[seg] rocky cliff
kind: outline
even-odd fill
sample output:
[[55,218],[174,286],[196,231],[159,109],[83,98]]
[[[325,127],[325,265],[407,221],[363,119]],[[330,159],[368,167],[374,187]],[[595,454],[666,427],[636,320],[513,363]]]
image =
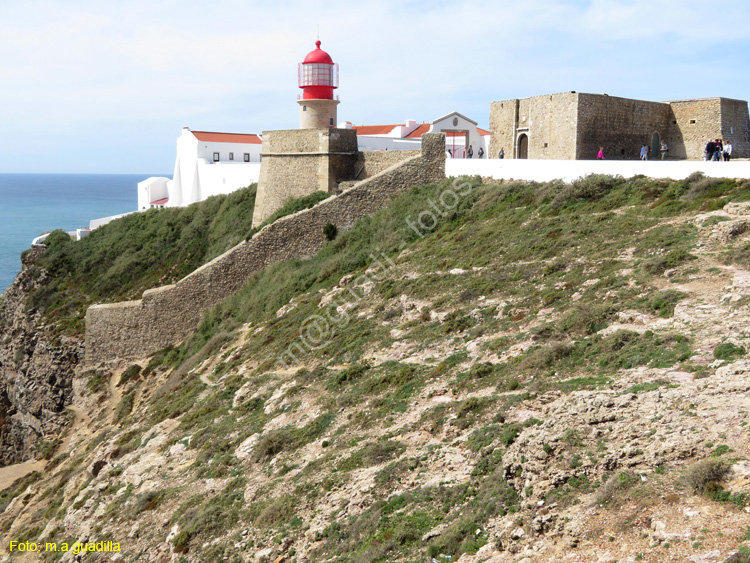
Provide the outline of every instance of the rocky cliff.
[[44,273],[36,271],[29,261],[32,255],[27,255],[22,265],[23,269],[14,282],[0,297],[0,466],[21,462],[40,454],[40,448],[54,449],[54,443],[66,421],[63,410],[71,402],[73,375],[83,356],[83,346],[80,341],[67,337],[56,337],[27,303],[27,297]]

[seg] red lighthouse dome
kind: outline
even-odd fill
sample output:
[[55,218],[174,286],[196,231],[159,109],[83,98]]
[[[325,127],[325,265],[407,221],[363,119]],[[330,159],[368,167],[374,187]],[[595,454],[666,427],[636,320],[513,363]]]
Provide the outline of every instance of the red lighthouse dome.
[[298,86],[303,89],[303,100],[334,100],[333,90],[338,88],[338,64],[334,63],[329,54],[320,48],[321,43],[318,39],[316,43],[316,49],[308,53],[303,62],[298,65]]

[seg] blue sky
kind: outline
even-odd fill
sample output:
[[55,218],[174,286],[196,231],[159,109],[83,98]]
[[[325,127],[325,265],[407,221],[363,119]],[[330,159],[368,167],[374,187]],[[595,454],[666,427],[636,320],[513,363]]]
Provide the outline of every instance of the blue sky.
[[296,64],[313,48],[318,24],[323,46],[340,65],[339,119],[361,124],[397,123],[409,118],[427,121],[456,110],[488,127],[490,101],[572,90],[652,100],[720,96],[750,99],[750,3],[743,1],[713,3],[688,0],[559,0],[471,2],[366,0],[355,2],[286,0],[282,2],[161,0],[77,1],[0,0],[0,172],[141,173],[171,173],[179,129],[249,132],[298,127]]

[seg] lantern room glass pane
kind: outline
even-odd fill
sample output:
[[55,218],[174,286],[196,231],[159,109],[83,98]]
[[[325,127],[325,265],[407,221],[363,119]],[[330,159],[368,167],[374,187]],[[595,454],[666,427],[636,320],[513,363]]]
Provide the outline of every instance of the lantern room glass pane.
[[310,86],[321,86],[338,87],[338,64],[316,63],[301,63],[299,66],[299,87]]

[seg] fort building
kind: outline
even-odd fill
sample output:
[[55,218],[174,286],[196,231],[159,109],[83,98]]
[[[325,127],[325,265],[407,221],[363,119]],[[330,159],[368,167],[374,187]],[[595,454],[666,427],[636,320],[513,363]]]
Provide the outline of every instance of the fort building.
[[655,102],[616,97],[605,94],[591,94],[571,92],[492,102],[490,106],[490,158],[498,158],[499,151],[503,149],[505,158],[526,159],[595,159],[601,147],[606,159],[637,159],[644,143],[652,148],[652,157],[657,158],[662,141],[667,142],[669,159],[702,159],[704,148],[709,139],[720,138],[733,144],[733,157],[750,158],[750,120],[747,101],[719,97],[701,99]]

